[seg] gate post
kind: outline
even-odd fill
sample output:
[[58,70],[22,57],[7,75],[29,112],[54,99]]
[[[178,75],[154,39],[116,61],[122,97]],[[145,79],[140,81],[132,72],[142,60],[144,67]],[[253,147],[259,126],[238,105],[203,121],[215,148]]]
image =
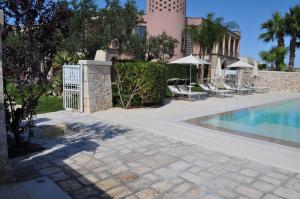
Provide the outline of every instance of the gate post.
[[112,92],[111,75],[111,71],[112,61],[105,61],[83,60],[79,60],[79,64],[81,64],[83,68],[82,67],[83,73],[83,112],[87,113],[91,113],[112,108],[113,104],[112,103]]
[[2,10],[0,10],[0,175],[5,166],[7,158],[7,139],[5,123],[5,119],[4,102],[3,83],[2,63],[2,47],[1,34],[4,22],[4,14]]

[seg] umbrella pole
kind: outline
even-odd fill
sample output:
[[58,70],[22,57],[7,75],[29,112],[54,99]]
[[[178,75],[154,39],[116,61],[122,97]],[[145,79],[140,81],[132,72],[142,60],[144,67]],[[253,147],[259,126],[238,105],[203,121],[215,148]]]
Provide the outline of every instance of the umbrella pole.
[[189,90],[190,94],[191,92],[191,85],[192,81],[191,78],[192,74],[191,76],[192,71],[191,64],[190,66],[190,83],[189,87],[190,85]]

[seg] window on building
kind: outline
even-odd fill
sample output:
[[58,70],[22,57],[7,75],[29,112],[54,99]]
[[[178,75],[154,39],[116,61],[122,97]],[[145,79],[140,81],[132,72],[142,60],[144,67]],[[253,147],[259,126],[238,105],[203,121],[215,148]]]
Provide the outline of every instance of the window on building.
[[142,39],[146,37],[146,26],[136,26],[135,30],[135,34],[138,35],[139,38]]
[[189,33],[185,31],[183,35],[182,42],[182,48],[181,46],[183,53],[184,51],[186,55],[194,54],[193,53],[193,47],[191,38]]

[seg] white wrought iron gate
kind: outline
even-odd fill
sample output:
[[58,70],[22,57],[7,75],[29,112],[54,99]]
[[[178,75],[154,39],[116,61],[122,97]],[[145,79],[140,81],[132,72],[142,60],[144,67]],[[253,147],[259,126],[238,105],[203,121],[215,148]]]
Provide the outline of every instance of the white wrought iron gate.
[[83,94],[82,81],[83,83],[82,74],[82,65],[64,65],[63,68],[63,93],[64,109],[69,110],[83,112]]

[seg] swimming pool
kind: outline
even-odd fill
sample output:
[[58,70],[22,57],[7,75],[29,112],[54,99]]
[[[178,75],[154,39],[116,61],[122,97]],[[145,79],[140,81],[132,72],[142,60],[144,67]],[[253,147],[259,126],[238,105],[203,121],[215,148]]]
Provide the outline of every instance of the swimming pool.
[[222,113],[210,116],[191,119],[186,122],[200,126],[219,130],[231,133],[265,140],[294,147],[300,148],[300,98],[256,107],[255,107]]

